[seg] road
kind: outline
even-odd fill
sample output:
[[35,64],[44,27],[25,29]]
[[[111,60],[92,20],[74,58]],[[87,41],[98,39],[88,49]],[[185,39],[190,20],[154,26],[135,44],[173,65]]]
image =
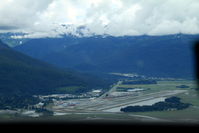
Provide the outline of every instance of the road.
[[100,97],[98,98],[100,99],[104,98],[109,95],[113,92],[116,92],[116,90],[118,87],[120,85],[124,82],[122,81],[118,81],[109,91],[105,93]]

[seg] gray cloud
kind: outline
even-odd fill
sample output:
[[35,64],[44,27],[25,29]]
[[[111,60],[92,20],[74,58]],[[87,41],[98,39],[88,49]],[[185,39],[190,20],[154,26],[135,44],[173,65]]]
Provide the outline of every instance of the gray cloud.
[[18,27],[12,26],[0,26],[0,30],[5,30],[3,31],[12,30],[18,29]]
[[[82,26],[86,27],[82,31],[84,35],[98,34],[97,35],[107,34],[115,36],[132,35],[141,35],[145,34],[152,35],[160,35],[181,33],[190,34],[199,34],[199,0],[41,0],[7,0],[5,1],[0,1],[0,26],[5,28],[0,28],[0,32],[3,30],[11,30],[13,28],[13,32],[23,32],[27,34],[23,36],[15,36],[15,38],[25,37],[29,38],[48,37],[56,37],[62,34],[69,33],[77,35],[77,28]],[[67,26],[66,28],[63,24]]]

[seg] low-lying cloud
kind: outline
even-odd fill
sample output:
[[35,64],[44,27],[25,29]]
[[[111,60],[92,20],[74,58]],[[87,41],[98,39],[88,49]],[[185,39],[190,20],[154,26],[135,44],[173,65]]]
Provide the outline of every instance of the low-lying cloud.
[[86,36],[95,34],[96,35],[102,35],[106,34],[114,36],[133,35],[162,35],[182,33],[187,34],[199,34],[199,0],[33,0],[5,0],[0,2],[0,28],[0,32],[21,32],[26,34],[22,36],[15,36],[15,38],[25,37],[28,38],[51,37],[57,37],[62,34],[67,34],[80,35],[80,33]]

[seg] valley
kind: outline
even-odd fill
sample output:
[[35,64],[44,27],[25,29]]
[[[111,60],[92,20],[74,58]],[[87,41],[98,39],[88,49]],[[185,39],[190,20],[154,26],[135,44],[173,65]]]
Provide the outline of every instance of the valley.
[[[1,100],[0,121],[48,121],[52,122],[57,121],[102,121],[149,122],[198,122],[198,111],[199,107],[197,87],[193,77],[191,47],[190,43],[197,35],[192,36],[185,35],[170,36],[156,37],[150,36],[128,37],[110,37],[102,38],[101,36],[84,38],[78,38],[70,36],[56,39],[49,38],[26,40],[25,44],[22,44],[12,49],[2,42],[0,42],[0,84]],[[170,99],[180,99],[180,101],[173,103],[164,103]],[[135,112],[129,110],[126,112],[123,110],[129,107],[134,108]],[[146,39],[149,44],[146,46]],[[178,45],[182,45],[180,50]],[[178,55],[174,56],[177,51]],[[171,106],[175,103],[175,107]]]
[[[22,0],[0,0],[0,118],[0,124],[17,124],[17,126],[23,124],[58,124],[69,125],[78,124],[82,127],[88,123],[89,127],[88,132],[91,128],[90,124],[98,124],[139,125],[142,130],[144,124],[166,125],[170,125],[180,124],[180,128],[186,125],[199,125],[199,14],[199,0],[115,0]],[[92,131],[105,130],[104,128],[98,128]],[[83,129],[76,126],[68,126],[77,129]],[[63,131],[69,131],[66,125]],[[132,126],[130,131],[134,131],[134,127]]]
[[[81,94],[77,95],[69,94],[63,94],[41,95],[37,96],[41,100],[40,104],[37,104],[37,108],[41,108],[49,111],[53,113],[46,116],[41,112],[35,112],[34,108],[29,108],[29,110],[20,110],[14,113],[10,113],[11,119],[15,113],[15,119],[23,121],[30,120],[41,121],[47,119],[52,122],[56,120],[60,121],[88,121],[86,122],[95,121],[111,121],[140,122],[144,122],[148,121],[153,122],[198,122],[198,117],[193,116],[189,111],[186,112],[186,110],[190,110],[196,115],[199,108],[199,104],[198,99],[195,82],[190,80],[176,79],[172,79],[160,78],[156,84],[124,84],[132,81],[131,79],[120,80],[113,85],[109,90],[105,92],[101,90],[93,90],[86,93]],[[121,112],[121,108],[129,106],[137,106],[152,105],[159,102],[163,102],[167,98],[171,97],[174,96],[181,98],[181,101],[191,104],[189,108],[181,110],[171,110],[147,112],[137,112],[127,113]],[[170,115],[171,113],[177,114],[182,112],[186,114],[181,116],[174,120]],[[179,88],[180,85],[188,86],[184,88]],[[130,89],[128,88],[135,89],[135,91],[127,91]],[[4,116],[1,110],[0,117]],[[143,79],[135,80],[143,82]],[[42,106],[47,103],[48,105]],[[151,80],[149,77],[147,80]],[[49,99],[51,102],[48,103]],[[190,119],[185,119],[188,117]],[[157,115],[162,114],[164,115]],[[123,88],[123,90],[120,89]]]

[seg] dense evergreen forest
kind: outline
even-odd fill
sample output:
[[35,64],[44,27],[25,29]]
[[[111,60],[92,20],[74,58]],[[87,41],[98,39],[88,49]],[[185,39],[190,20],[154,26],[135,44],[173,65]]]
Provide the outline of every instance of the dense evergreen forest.
[[32,106],[40,102],[41,101],[37,98],[30,95],[28,96],[29,95],[23,96],[25,95],[17,96],[19,95],[6,96],[0,95],[0,110],[2,109],[4,110],[9,109],[13,110],[14,109],[26,109],[30,106]]
[[[65,70],[58,68],[54,66],[30,57],[16,51],[8,47],[7,45],[0,41],[0,94],[1,98],[0,103],[1,108],[10,108],[11,105],[13,108],[24,107],[27,103],[31,104],[35,103],[36,99],[30,96],[37,95],[44,95],[58,93],[77,93],[90,91],[91,89],[98,88],[108,88],[113,83],[106,80],[102,79],[96,76],[91,75],[82,73],[76,72],[72,70]],[[77,90],[73,91],[71,88],[75,86]],[[60,91],[59,88],[65,88]]]

